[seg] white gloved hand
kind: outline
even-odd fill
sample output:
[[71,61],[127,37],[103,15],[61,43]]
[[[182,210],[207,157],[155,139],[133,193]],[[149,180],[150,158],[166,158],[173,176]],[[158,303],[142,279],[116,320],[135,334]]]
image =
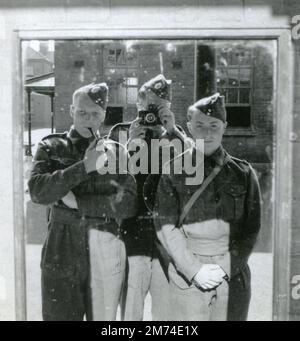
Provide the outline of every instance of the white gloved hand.
[[222,268],[219,265],[215,264],[204,264],[200,269],[196,275],[194,276],[193,280],[195,284],[205,290],[209,290],[214,288],[220,285],[223,281],[226,274]]

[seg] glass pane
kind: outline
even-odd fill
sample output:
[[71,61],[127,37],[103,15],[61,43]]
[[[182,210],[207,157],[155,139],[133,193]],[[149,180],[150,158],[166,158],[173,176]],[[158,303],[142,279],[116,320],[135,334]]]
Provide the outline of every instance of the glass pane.
[[251,69],[249,68],[241,68],[240,71],[240,86],[250,86]]
[[138,88],[133,87],[131,88],[127,88],[127,104],[135,105],[137,101],[137,98]]
[[242,89],[241,87],[240,92],[240,103],[250,103],[250,89]]
[[128,77],[124,80],[126,81],[126,85],[129,86],[137,86],[138,84],[138,78],[134,77]]
[[106,61],[108,66],[115,66],[116,62],[116,53],[115,49],[111,49],[107,51],[107,56]]
[[109,82],[115,81],[117,85],[118,84],[122,84],[125,82],[126,74],[127,72],[125,68],[113,68],[109,69],[104,69],[104,81]]
[[251,51],[249,50],[242,50],[244,51],[240,51],[239,56],[239,64],[242,65],[250,65],[252,64],[251,57]]
[[216,83],[217,81],[217,86],[227,86],[228,84],[228,79],[227,79],[228,77],[227,70],[223,68],[222,68],[218,70],[217,70],[216,74],[217,76]]
[[[23,75],[26,69],[39,79],[42,74],[52,85],[50,89],[55,96],[54,132],[63,132],[70,128],[72,121],[68,113],[74,90],[91,83],[95,78],[100,82],[106,81],[110,88],[106,123],[99,126],[102,137],[107,135],[113,123],[132,121],[137,115],[136,101],[138,88],[147,81],[161,73],[173,81],[172,86],[173,95],[171,108],[175,115],[177,124],[186,131],[186,112],[188,107],[198,99],[208,96],[217,90],[226,98],[227,118],[229,128],[224,139],[224,146],[231,155],[252,162],[257,172],[262,191],[262,226],[258,242],[250,258],[250,267],[253,275],[251,284],[254,294],[250,303],[249,320],[269,320],[272,315],[272,261],[273,201],[272,184],[274,179],[273,162],[274,113],[276,102],[272,96],[276,85],[276,59],[277,44],[275,40],[268,39],[250,40],[206,39],[200,40],[183,39],[179,40],[97,40],[63,40],[55,42],[55,51],[43,47],[44,41],[29,46],[30,42],[22,41],[24,56]],[[40,257],[43,244],[47,235],[47,206],[33,203],[26,187],[32,164],[32,157],[42,137],[51,134],[51,104],[48,97],[40,95],[38,99],[35,95],[32,99],[32,121],[24,126],[24,159],[26,157],[24,202],[26,206],[26,230],[27,284],[28,320],[42,319],[40,268]],[[150,320],[151,307],[146,299],[145,308],[145,319]],[[29,83],[24,79],[24,91],[28,91]],[[29,56],[39,56],[39,66],[34,60]],[[94,193],[94,183],[85,189]],[[54,262],[58,259],[55,252],[50,260]],[[252,82],[256,87],[257,93],[251,91]],[[258,67],[252,69],[252,57]],[[249,137],[252,127],[257,133]],[[49,76],[55,65],[55,73]],[[260,96],[263,90],[265,96]]]
[[138,53],[135,49],[131,48],[130,47],[127,51],[127,66],[130,67],[138,67]]
[[228,80],[229,86],[233,86],[237,87],[239,84],[238,77],[239,73],[239,69],[228,69]]
[[126,87],[125,87],[120,84],[117,89],[117,103],[119,104],[126,105]]
[[238,89],[228,89],[228,103],[229,103],[233,104],[238,103]]
[[114,76],[116,79],[125,78],[127,73],[127,69],[125,68],[118,68],[114,69]]
[[123,49],[116,49],[116,64],[117,66],[121,65],[125,65],[126,63],[125,54],[125,50]]
[[236,106],[232,107],[228,107],[227,110],[227,121],[229,125],[229,127],[242,127],[246,128],[250,126],[251,124],[251,111],[250,106]]
[[109,80],[114,78],[114,74],[116,73],[116,69],[115,68],[107,69],[109,68],[105,69],[104,70],[104,78],[107,80]]
[[127,77],[131,77],[136,78],[138,77],[138,69],[127,69],[127,74],[126,72]]
[[233,65],[234,66],[239,65],[239,53],[234,49],[232,49],[229,53],[229,65]]
[[217,64],[221,66],[225,66],[225,68],[228,64],[228,62],[227,58],[228,60],[227,52],[218,51],[217,54],[216,58],[217,60]]

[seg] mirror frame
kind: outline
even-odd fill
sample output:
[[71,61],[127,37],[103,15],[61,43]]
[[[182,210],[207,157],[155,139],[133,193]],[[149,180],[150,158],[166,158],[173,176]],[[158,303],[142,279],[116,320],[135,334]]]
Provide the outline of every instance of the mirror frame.
[[58,29],[53,26],[53,30],[16,30],[13,34],[13,46],[15,59],[12,60],[13,66],[13,98],[19,99],[13,102],[13,166],[14,210],[15,284],[15,302],[16,320],[21,321],[26,320],[26,270],[25,247],[26,240],[25,231],[24,198],[23,163],[23,131],[25,107],[24,102],[24,94],[22,80],[22,57],[21,44],[23,40],[69,40],[143,39],[225,39],[232,40],[237,39],[250,40],[254,39],[267,40],[271,39],[277,41],[277,68],[275,68],[274,111],[275,139],[276,147],[274,157],[274,169],[273,186],[275,202],[273,204],[273,219],[274,223],[273,248],[273,320],[288,320],[289,313],[290,281],[290,246],[291,224],[292,194],[292,144],[291,137],[293,117],[292,105],[293,101],[293,57],[290,30],[286,29],[192,29],[134,29],[112,28],[89,29],[82,27],[82,29]]

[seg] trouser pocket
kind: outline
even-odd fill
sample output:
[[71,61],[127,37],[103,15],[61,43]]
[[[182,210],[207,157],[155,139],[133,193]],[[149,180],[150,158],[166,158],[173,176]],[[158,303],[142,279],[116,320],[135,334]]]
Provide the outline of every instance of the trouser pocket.
[[104,277],[108,277],[121,272],[125,272],[126,261],[126,257],[125,246],[123,240],[111,233],[106,231],[102,231],[94,229],[90,229],[89,234],[89,248],[90,258],[91,272],[92,278],[97,279],[103,279]]

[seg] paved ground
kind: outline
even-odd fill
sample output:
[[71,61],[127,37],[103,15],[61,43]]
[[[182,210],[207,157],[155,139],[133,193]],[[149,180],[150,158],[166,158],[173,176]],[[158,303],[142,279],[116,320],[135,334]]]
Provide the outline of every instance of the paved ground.
[[[252,298],[250,307],[249,318],[250,321],[270,321],[272,314],[272,254],[260,253],[254,253],[250,259],[250,265],[252,273]],[[39,266],[40,258],[41,246],[29,244],[27,247],[27,299],[28,307],[27,311],[28,315],[28,320],[33,321],[41,321],[41,307],[40,270]],[[144,316],[144,320],[151,320],[151,296],[147,296]]]

